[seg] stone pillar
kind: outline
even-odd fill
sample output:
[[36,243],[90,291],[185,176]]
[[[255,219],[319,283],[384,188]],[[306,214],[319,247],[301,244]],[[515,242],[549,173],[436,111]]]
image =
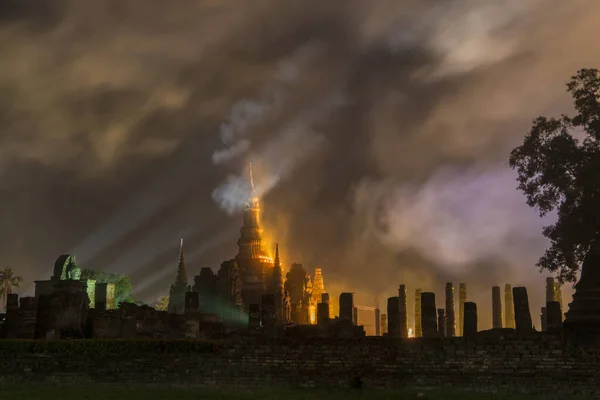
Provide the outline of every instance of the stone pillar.
[[355,307],[353,309],[353,325],[357,326],[358,324],[358,309],[359,308]]
[[513,298],[512,289],[510,284],[505,284],[505,302],[504,307],[505,311],[504,315],[505,319],[505,327],[513,329],[515,328],[514,309],[514,305]]
[[400,337],[400,305],[398,297],[390,297],[387,302],[388,330],[388,336],[397,338]]
[[388,314],[382,314],[381,317],[381,332],[382,336],[387,336],[388,334],[387,315]]
[[[554,302],[555,301],[559,302],[560,308],[562,313],[563,307],[563,302],[562,297],[563,299],[561,285],[559,282],[555,282]],[[563,319],[564,321],[564,315],[565,314],[561,315],[561,323]]]
[[10,293],[6,295],[6,309],[7,313],[10,311],[16,311],[19,307],[19,298],[18,294]]
[[6,313],[5,320],[2,326],[3,336],[5,338],[12,339],[17,338],[17,331],[19,315],[18,316],[19,308],[19,299],[18,294],[11,294],[7,294],[6,301]]
[[275,299],[275,294],[263,294],[261,297],[261,308],[260,310],[262,330],[264,335],[271,338],[277,337],[277,311]]
[[546,297],[545,304],[546,304],[555,300],[555,279],[552,277],[548,277],[546,278],[545,297]]
[[20,306],[18,310],[17,334],[17,338],[22,339],[35,339],[35,331],[37,311],[37,299],[33,297],[24,297],[20,299]]
[[348,338],[353,337],[354,327],[354,312],[353,293],[341,293],[339,299],[339,318],[338,331],[337,333],[338,337]]
[[430,292],[422,292],[421,295],[421,310],[422,330],[422,334],[424,338],[432,338],[438,336],[437,327],[436,305],[435,302],[435,294]]
[[477,335],[478,328],[478,321],[477,308],[476,303],[472,302],[464,302],[464,317],[463,336],[467,338],[471,338]]
[[199,293],[197,292],[186,292],[185,295],[185,313],[196,312],[200,311],[199,310]]
[[514,309],[516,328],[517,333],[528,333],[533,331],[532,322],[529,305],[527,291],[526,287],[515,287],[513,289]]
[[377,307],[375,310],[375,335],[377,336],[381,336],[381,328],[380,330],[381,324],[380,313],[380,309]]
[[416,289],[415,292],[415,321],[414,336],[417,337],[422,337],[422,330],[421,307],[421,298],[422,290],[420,289]]
[[326,303],[321,302],[317,304],[317,325],[324,327],[328,326],[330,320],[329,315],[329,305]]
[[322,303],[326,303],[328,305],[329,313],[329,319],[330,319],[334,318],[333,311],[333,310],[330,303],[330,297],[328,293],[322,293],[321,296],[321,301]]
[[547,331],[547,307],[541,307],[541,312],[540,317],[542,333]]
[[[546,277],[545,296],[545,304],[556,300],[556,283],[554,277]],[[545,332],[547,331],[547,312],[545,312],[542,322],[542,331]]]
[[492,289],[492,302],[493,324],[493,329],[500,329],[503,327],[502,322],[502,312],[501,295],[501,291],[499,286],[494,286]]
[[446,337],[446,322],[445,309],[441,308],[437,310],[438,314],[437,321],[438,331],[438,335],[442,338]]
[[459,286],[459,336],[463,336],[464,335],[463,331],[464,323],[464,305],[467,300],[467,288],[465,283],[460,283]]
[[547,331],[550,333],[555,333],[559,332],[562,328],[562,311],[560,307],[560,302],[556,301],[547,303],[546,309]]
[[261,329],[261,312],[259,304],[249,304],[248,308],[249,312],[249,318],[248,322],[249,334],[255,336],[260,335]]
[[448,282],[446,285],[445,298],[445,317],[446,321],[445,334],[446,337],[452,337],[456,336],[455,316],[454,301],[454,287],[452,283]]
[[116,309],[115,298],[115,283],[95,283],[95,308],[101,310],[109,310]]
[[349,323],[353,323],[353,312],[354,308],[353,299],[353,293],[341,293],[339,299],[339,317],[340,321],[346,320],[351,322]]
[[399,303],[399,334],[401,338],[408,338],[408,323],[407,304],[406,285],[400,285],[398,290],[399,296],[398,295]]

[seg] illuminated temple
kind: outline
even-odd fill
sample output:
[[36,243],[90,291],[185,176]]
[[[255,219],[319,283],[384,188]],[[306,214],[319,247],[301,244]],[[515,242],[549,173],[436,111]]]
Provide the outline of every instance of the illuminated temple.
[[267,255],[263,238],[263,230],[260,224],[260,203],[255,191],[254,186],[251,166],[250,173],[251,195],[249,200],[245,205],[243,221],[238,242],[239,251],[235,258],[238,265],[241,281],[241,294],[245,311],[248,311],[249,304],[260,304],[262,295],[266,293],[266,289],[272,286],[274,262],[272,258]]
[[169,311],[181,315],[186,307],[186,298],[194,298],[189,293],[197,293],[199,312],[217,314],[222,320],[239,320],[241,316],[251,312],[252,307],[260,307],[266,297],[273,300],[276,319],[280,324],[316,324],[316,305],[322,301],[322,295],[326,296],[323,277],[320,268],[316,268],[313,275],[306,272],[302,264],[293,263],[286,275],[280,257],[279,246],[275,244],[274,258],[269,255],[261,224],[260,200],[255,191],[251,164],[249,174],[251,192],[244,209],[243,220],[238,243],[238,253],[233,259],[224,261],[216,274],[211,267],[200,268],[200,273],[194,277],[194,284],[189,286],[183,265],[183,246],[180,247],[179,262],[175,281],[171,288],[169,296]]

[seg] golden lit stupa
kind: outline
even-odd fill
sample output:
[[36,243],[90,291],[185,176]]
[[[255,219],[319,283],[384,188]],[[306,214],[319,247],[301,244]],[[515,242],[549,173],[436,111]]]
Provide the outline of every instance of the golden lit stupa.
[[252,172],[252,166],[250,163],[249,174],[251,192],[248,201],[245,206],[243,224],[240,230],[240,237],[238,241],[238,253],[235,258],[239,268],[242,287],[242,298],[245,310],[247,311],[250,304],[260,304],[262,294],[264,294],[268,285],[268,280],[272,277],[273,260],[267,253],[260,220],[261,215],[260,202],[255,190]]

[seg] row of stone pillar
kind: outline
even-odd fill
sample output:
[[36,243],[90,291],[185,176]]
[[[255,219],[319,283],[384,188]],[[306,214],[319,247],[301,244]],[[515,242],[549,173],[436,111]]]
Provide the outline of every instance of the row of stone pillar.
[[[424,332],[430,330],[432,325],[436,326],[435,331],[438,332],[438,324],[440,327],[439,331],[444,333],[444,336],[456,336],[456,328],[454,304],[454,288],[452,283],[447,283],[446,288],[445,309],[439,309],[437,319],[436,315],[435,297],[434,293],[422,292],[420,288],[415,291],[415,321],[414,336],[419,337],[424,336]],[[387,315],[388,327],[387,332],[389,336],[404,338],[408,337],[408,322],[406,285],[400,285],[399,290],[399,296],[388,298],[388,311]],[[433,303],[431,303],[432,297],[433,295]]]
[[[454,312],[454,288],[450,282],[446,285],[445,308],[436,309],[435,293],[423,292],[418,288],[415,293],[415,337],[451,337],[456,336]],[[517,287],[513,288],[509,285],[505,285],[505,305],[506,327],[514,327],[520,333],[532,332],[533,328],[526,287]],[[389,297],[387,307],[388,335],[394,337],[408,338],[408,320],[406,312],[406,287],[401,284],[398,297]],[[477,305],[473,302],[466,301],[466,286],[461,283],[459,301],[460,305],[459,314],[459,333],[466,337],[474,335],[478,329]],[[554,301],[548,303],[545,317],[548,322],[548,329],[558,329],[562,324],[560,302]],[[502,328],[503,324],[500,287],[496,286],[492,289],[493,311],[493,328]]]

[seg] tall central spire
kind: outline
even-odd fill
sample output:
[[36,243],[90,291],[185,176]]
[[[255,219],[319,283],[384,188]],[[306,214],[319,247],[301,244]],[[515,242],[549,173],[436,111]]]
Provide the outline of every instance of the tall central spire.
[[257,194],[254,183],[253,176],[252,162],[249,162],[249,172],[250,194],[247,208],[254,209],[258,210],[258,213],[260,210],[259,198]]
[[251,197],[256,197],[256,193],[253,179],[252,162],[249,162],[249,174],[251,189]]
[[277,267],[281,268],[280,262],[279,251],[278,243],[276,243],[275,252],[274,266]]
[[244,211],[243,225],[240,231],[240,238],[238,242],[239,250],[238,257],[250,259],[259,259],[268,258],[265,252],[260,221],[261,213],[259,198],[255,191],[253,176],[252,163],[249,163],[248,175],[251,192]]
[[187,273],[185,265],[184,256],[183,243],[183,239],[181,239],[180,242],[179,257],[179,261],[176,278],[175,282],[178,283],[183,283],[188,284],[188,280]]

